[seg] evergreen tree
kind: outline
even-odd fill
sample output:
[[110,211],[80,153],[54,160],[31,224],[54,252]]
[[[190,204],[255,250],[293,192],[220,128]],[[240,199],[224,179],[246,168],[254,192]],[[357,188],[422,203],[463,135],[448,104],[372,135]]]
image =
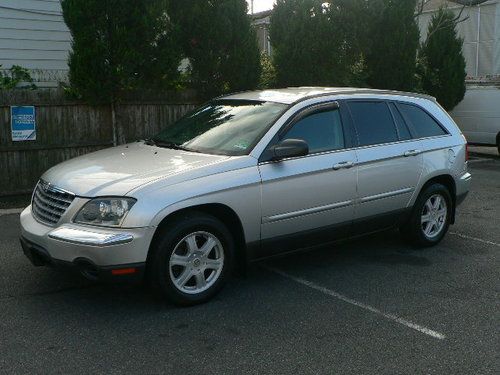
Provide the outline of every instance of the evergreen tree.
[[420,55],[423,67],[422,72],[422,87],[425,92],[435,97],[442,106],[447,110],[451,110],[463,99],[465,92],[466,63],[462,53],[463,39],[459,38],[456,31],[455,17],[451,11],[441,8],[438,12],[433,15],[428,28],[428,36],[421,49]]
[[72,50],[69,56],[69,77],[72,88],[78,95],[92,104],[110,104],[112,109],[113,138],[115,143],[124,141],[123,135],[117,133],[115,106],[127,93],[139,89],[163,89],[168,87],[177,79],[180,53],[174,39],[174,30],[167,13],[168,0],[138,0],[132,1],[110,0],[61,0],[64,19],[72,34]]
[[326,2],[322,0],[278,0],[271,17],[270,38],[273,49],[273,61],[276,69],[278,86],[295,86],[306,85],[339,86],[348,84],[352,77],[352,69],[360,55],[355,42],[356,30],[352,17],[352,0],[338,0]]
[[415,87],[416,65],[416,57],[420,36],[419,29],[415,15],[416,0],[371,0],[368,6],[371,10],[367,13],[371,16],[370,26],[366,28],[368,34],[365,34],[364,51],[368,76],[368,83],[375,88],[412,91]]
[[213,0],[209,1],[189,0],[171,2],[172,17],[179,23],[184,54],[190,59],[192,85],[206,97],[210,97],[231,91],[236,91],[255,88],[259,84],[260,70],[260,55],[254,30],[251,28],[250,19],[247,13],[247,5],[245,0]]

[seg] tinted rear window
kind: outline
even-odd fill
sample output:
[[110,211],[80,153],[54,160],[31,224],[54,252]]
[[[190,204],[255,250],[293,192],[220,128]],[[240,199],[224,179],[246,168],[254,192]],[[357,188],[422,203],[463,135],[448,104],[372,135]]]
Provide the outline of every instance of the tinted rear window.
[[406,117],[410,120],[416,133],[419,138],[437,136],[443,135],[447,134],[443,128],[428,114],[420,108],[413,105],[403,104],[399,103],[398,106]]
[[398,136],[395,125],[388,107],[385,102],[357,102],[350,102],[349,107],[358,134],[359,144],[361,146],[394,142],[398,141]]

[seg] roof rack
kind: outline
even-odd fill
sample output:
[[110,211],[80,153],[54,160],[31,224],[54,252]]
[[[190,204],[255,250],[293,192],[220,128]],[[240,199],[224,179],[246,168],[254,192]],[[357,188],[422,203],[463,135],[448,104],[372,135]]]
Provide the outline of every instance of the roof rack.
[[331,89],[331,91],[326,91],[319,94],[306,95],[298,101],[301,101],[305,99],[312,98],[320,96],[340,94],[368,94],[391,95],[406,96],[410,97],[421,98],[436,101],[436,98],[430,95],[425,94],[421,93],[409,92],[394,90],[373,89],[367,88],[361,88],[341,87],[335,88],[323,87],[302,86],[298,87],[287,87],[290,88],[325,89],[326,90]]

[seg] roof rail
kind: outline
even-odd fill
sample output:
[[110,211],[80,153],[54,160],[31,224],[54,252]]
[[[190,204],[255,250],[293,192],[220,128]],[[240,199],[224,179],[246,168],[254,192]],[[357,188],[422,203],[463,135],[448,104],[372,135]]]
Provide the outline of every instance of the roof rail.
[[[393,90],[372,89],[366,88],[349,88],[338,90],[333,87],[331,91],[326,91],[322,93],[318,94],[307,95],[296,101],[298,102],[315,97],[333,95],[367,94],[390,95],[406,96],[410,97],[426,99],[433,101],[437,101],[435,97],[426,94]],[[316,88],[321,88],[319,87],[306,87],[311,89]],[[325,89],[329,89],[326,86]]]

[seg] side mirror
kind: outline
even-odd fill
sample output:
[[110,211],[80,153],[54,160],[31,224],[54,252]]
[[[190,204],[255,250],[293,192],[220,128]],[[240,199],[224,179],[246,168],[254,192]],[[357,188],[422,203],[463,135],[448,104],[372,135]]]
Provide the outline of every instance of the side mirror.
[[287,139],[283,141],[272,147],[271,151],[273,156],[272,159],[275,160],[279,160],[287,158],[294,157],[304,156],[309,153],[309,149],[308,145],[304,140],[298,139]]

